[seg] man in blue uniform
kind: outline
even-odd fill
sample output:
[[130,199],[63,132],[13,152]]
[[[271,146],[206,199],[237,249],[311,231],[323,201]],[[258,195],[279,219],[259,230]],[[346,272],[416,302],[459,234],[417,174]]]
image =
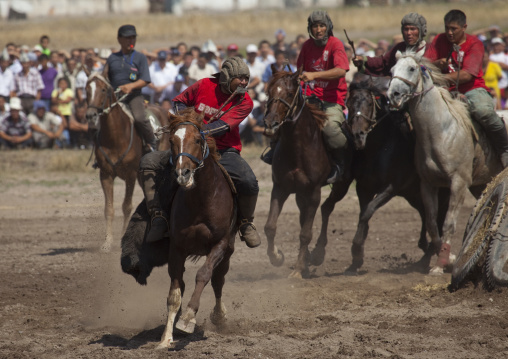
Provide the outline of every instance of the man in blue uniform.
[[106,65],[109,66],[108,77],[114,89],[120,89],[123,94],[128,94],[124,101],[130,108],[135,121],[135,126],[138,132],[145,142],[152,150],[156,150],[156,140],[150,123],[145,114],[144,100],[140,90],[151,82],[147,60],[144,54],[134,50],[137,34],[134,25],[123,25],[118,30],[118,41],[121,47],[120,51],[112,54],[108,57]]

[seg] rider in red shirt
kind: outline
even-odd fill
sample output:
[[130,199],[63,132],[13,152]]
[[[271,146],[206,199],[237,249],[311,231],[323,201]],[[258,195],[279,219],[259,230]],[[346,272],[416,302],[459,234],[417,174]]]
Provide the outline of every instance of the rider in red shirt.
[[467,99],[470,113],[473,119],[480,123],[498,153],[504,168],[508,167],[508,135],[503,120],[496,114],[492,97],[486,86],[483,78],[482,61],[484,53],[484,47],[481,41],[476,37],[465,33],[467,26],[465,14],[459,10],[451,10],[444,16],[445,33],[437,35],[433,42],[428,48],[425,56],[429,59],[445,73],[447,78],[452,85],[450,90],[457,90],[457,83],[459,93],[464,94]]
[[394,46],[383,55],[376,57],[370,57],[356,56],[353,60],[354,65],[358,68],[359,72],[364,72],[365,74],[377,76],[391,76],[391,68],[397,63],[396,54],[399,51],[403,52],[407,50],[419,51],[426,46],[425,38],[427,31],[426,19],[421,15],[417,13],[410,13],[405,15],[401,21],[401,30],[404,41],[399,43]]
[[[214,137],[221,157],[219,162],[226,169],[234,183],[238,194],[239,229],[241,238],[251,248],[259,246],[261,242],[253,222],[259,188],[256,177],[249,165],[239,154],[242,148],[238,127],[241,121],[249,115],[253,107],[253,102],[245,91],[250,75],[248,67],[240,57],[231,57],[224,61],[220,72],[212,77],[200,80],[188,88],[184,92],[173,99],[175,112],[179,111],[188,107],[193,107],[196,112],[204,114],[203,132]],[[156,179],[164,169],[170,166],[169,161],[171,155],[170,151],[157,151],[145,155],[140,161],[140,182],[142,186],[148,211],[151,216],[151,228],[146,238],[146,242],[154,242],[161,239],[168,228],[167,214],[162,208],[156,186]],[[219,109],[235,93],[231,101],[222,108],[220,114],[215,116],[216,120],[209,122]],[[178,184],[171,183],[172,189],[176,190]]]
[[[328,116],[327,120],[323,129],[323,138],[326,146],[332,157],[334,165],[326,183],[333,183],[338,180],[344,172],[345,151],[347,147],[347,139],[340,126],[345,120],[343,111],[347,92],[347,85],[344,77],[349,68],[349,62],[342,42],[333,35],[333,24],[328,15],[325,11],[314,11],[308,18],[308,31],[310,38],[303,45],[297,61],[298,68],[303,67],[303,72],[300,77],[301,81],[309,84],[306,95],[313,96],[306,101],[317,103]],[[262,160],[270,165],[273,157],[274,141],[269,152],[262,156]]]

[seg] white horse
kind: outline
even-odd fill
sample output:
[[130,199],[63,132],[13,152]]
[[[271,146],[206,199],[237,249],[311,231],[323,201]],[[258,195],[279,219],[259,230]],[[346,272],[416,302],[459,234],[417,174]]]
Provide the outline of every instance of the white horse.
[[[421,179],[421,192],[426,214],[426,227],[438,256],[436,264],[431,270],[431,274],[442,274],[444,267],[450,264],[450,241],[456,229],[456,220],[468,188],[477,199],[486,184],[503,169],[494,148],[489,144],[484,132],[479,125],[472,123],[466,105],[460,101],[453,99],[447,89],[440,87],[446,85],[446,80],[437,68],[423,58],[423,50],[418,53],[397,53],[397,64],[392,69],[392,78],[387,95],[392,105],[399,108],[407,103],[416,137],[415,158],[416,167]],[[437,224],[438,192],[440,187],[450,188],[450,201],[443,228],[442,238],[440,237]]]

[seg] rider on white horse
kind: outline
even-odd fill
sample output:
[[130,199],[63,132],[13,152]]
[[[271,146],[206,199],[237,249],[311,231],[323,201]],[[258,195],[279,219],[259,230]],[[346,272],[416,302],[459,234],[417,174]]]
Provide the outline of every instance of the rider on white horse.
[[404,41],[397,44],[383,55],[378,57],[356,56],[353,60],[354,65],[358,68],[358,71],[371,75],[378,76],[391,76],[390,71],[397,61],[396,54],[398,51],[403,52],[410,50],[417,52],[426,46],[425,38],[427,31],[426,19],[421,15],[417,13],[409,13],[402,18],[401,25],[401,30]]
[[461,10],[451,10],[444,16],[445,32],[436,36],[432,44],[428,46],[425,56],[441,69],[451,84],[450,91],[457,91],[466,97],[471,117],[483,127],[489,139],[499,155],[504,168],[508,167],[508,136],[504,122],[495,112],[493,101],[483,78],[482,62],[484,53],[484,45],[477,37],[465,33],[467,27],[466,16]]

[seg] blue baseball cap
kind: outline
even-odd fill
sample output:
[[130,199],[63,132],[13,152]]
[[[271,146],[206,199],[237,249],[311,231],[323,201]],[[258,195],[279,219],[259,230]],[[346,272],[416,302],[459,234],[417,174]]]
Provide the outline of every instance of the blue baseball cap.
[[167,58],[167,52],[163,50],[158,52],[157,57],[160,60],[166,60]]
[[47,111],[48,111],[48,107],[46,102],[41,100],[37,100],[33,102],[33,107],[36,112],[39,108],[43,108]]

